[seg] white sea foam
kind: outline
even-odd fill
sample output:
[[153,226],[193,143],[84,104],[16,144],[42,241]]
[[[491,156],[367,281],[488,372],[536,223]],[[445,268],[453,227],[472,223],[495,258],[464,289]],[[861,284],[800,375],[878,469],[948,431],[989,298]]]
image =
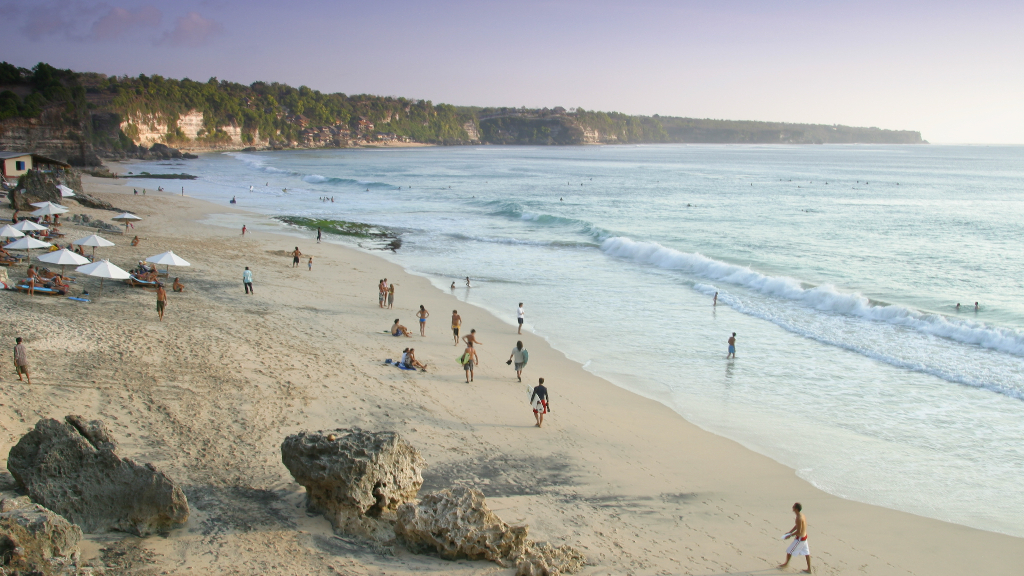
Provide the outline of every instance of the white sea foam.
[[808,288],[795,278],[764,275],[749,268],[720,261],[695,253],[686,253],[652,242],[639,242],[623,237],[613,237],[602,241],[601,250],[608,255],[656,266],[665,269],[678,270],[710,279],[745,287],[766,295],[795,301],[820,311],[857,317],[912,328],[926,334],[950,339],[1024,357],[1024,335],[1016,330],[987,326],[983,323],[954,319],[938,314],[923,312],[895,304],[885,305],[875,304],[859,293],[845,293],[828,284]]

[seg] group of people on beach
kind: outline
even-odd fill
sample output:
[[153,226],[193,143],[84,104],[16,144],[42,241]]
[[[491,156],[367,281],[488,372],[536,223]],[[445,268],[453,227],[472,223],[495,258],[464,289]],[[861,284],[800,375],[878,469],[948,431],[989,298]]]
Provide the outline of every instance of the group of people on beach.
[[[470,333],[460,337],[465,346],[463,353],[456,359],[463,368],[466,384],[474,382],[475,368],[481,363],[476,348],[482,344],[475,329],[471,329]],[[540,377],[538,385],[530,391],[530,401],[535,417],[537,427],[542,427],[544,414],[550,411],[548,391],[544,384],[544,379]],[[522,383],[522,373],[528,361],[528,352],[520,339],[512,350],[506,364],[514,366],[517,380]],[[378,307],[384,309],[392,309],[394,302],[394,283],[383,277],[378,283]],[[399,367],[425,370],[426,366],[415,359],[413,348],[405,348]],[[462,318],[456,309],[452,309],[451,326],[454,345],[459,345]],[[401,323],[400,318],[395,318],[389,332],[394,337],[412,337],[411,331]],[[431,315],[424,305],[420,305],[416,314],[419,324],[421,337],[426,337],[426,321]],[[516,313],[518,328],[517,334],[521,334],[525,316],[524,304],[519,302]],[[471,287],[470,279],[466,277],[466,286]]]

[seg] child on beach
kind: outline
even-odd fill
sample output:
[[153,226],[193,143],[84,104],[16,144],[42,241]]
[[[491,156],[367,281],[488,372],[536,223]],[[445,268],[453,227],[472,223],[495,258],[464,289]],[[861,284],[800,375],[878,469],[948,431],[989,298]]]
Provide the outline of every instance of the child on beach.
[[313,258],[311,255],[308,260],[308,267],[309,271],[311,271],[313,262]]

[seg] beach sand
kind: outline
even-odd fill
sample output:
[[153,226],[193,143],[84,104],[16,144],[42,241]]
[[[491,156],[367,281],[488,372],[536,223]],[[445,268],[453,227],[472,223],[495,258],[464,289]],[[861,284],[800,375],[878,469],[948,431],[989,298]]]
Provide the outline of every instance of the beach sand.
[[[294,431],[356,426],[370,430],[398,430],[428,461],[422,494],[459,483],[482,489],[491,508],[508,523],[529,525],[531,538],[577,546],[590,560],[583,574],[775,574],[787,546],[779,537],[793,525],[792,502],[804,504],[816,573],[884,575],[1019,574],[1024,561],[1024,540],[841,499],[818,490],[782,465],[692,425],[666,407],[595,377],[532,334],[516,335],[514,308],[502,319],[462,302],[377,256],[343,246],[268,232],[276,227],[266,217],[165,192],[136,196],[120,182],[84,177],[86,191],[144,218],[135,227],[142,244],[132,249],[126,237],[111,237],[119,246],[96,251],[125,269],[146,257],[172,249],[193,265],[171,271],[187,285],[184,294],[170,293],[165,320],[158,323],[153,292],[107,281],[102,297],[90,303],[12,293],[0,294],[4,340],[25,337],[34,384],[19,383],[10,363],[0,379],[0,456],[41,418],[78,414],[104,420],[120,442],[119,455],[154,464],[183,486],[192,510],[188,524],[164,536],[142,539],[118,533],[89,534],[82,547],[85,561],[106,563],[106,574],[511,574],[515,571],[482,561],[451,562],[398,549],[384,556],[359,539],[334,535],[326,519],[306,512],[303,492],[281,463],[280,442]],[[466,385],[448,324],[452,308],[463,316],[463,332],[478,329],[480,362],[474,383]],[[526,390],[544,376],[553,405],[542,429],[535,428]],[[412,344],[428,372],[403,372],[382,363]],[[532,354],[521,384],[505,361],[518,338]],[[397,284],[395,310],[378,309],[376,284],[383,277]],[[296,247],[315,258],[313,270],[292,267],[286,253]],[[418,335],[397,339],[385,333],[397,316]],[[426,338],[419,337],[414,314],[421,303],[430,311]],[[255,296],[245,296],[240,280],[244,265],[253,269]],[[254,234],[211,224],[209,219],[247,224]],[[68,203],[73,212],[104,218],[114,215]],[[65,224],[68,241],[95,231]],[[79,276],[74,292],[98,287],[95,279]],[[13,489],[13,479],[3,471],[0,488]],[[795,557],[787,572],[802,570],[804,560]],[[793,406],[794,419],[814,406]]]

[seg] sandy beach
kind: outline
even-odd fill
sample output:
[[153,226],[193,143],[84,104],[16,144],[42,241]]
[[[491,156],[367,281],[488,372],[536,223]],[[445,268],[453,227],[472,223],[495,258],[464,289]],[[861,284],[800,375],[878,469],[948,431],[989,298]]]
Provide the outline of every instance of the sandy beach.
[[[1024,563],[1024,540],[846,500],[815,489],[789,468],[691,424],[668,408],[597,378],[531,333],[516,334],[514,307],[502,319],[464,303],[371,253],[279,232],[270,218],[165,192],[134,196],[130,185],[83,176],[85,191],[142,217],[135,230],[142,242],[133,249],[127,237],[110,237],[119,245],[96,252],[125,269],[152,255],[171,250],[193,264],[173,271],[186,285],[185,293],[171,293],[164,322],[157,322],[154,292],[110,282],[92,303],[7,292],[0,295],[4,341],[25,337],[34,384],[19,383],[10,362],[0,378],[0,456],[40,419],[76,414],[105,421],[120,442],[119,454],[152,463],[182,485],[193,511],[187,525],[162,537],[138,538],[119,533],[87,534],[82,560],[105,565],[105,574],[511,574],[515,571],[486,562],[452,562],[399,550],[384,556],[359,539],[335,535],[326,519],[306,512],[303,491],[281,463],[280,442],[296,431],[346,427],[399,431],[428,461],[422,494],[459,483],[482,489],[491,508],[508,523],[529,525],[531,538],[576,546],[589,557],[583,574],[771,574],[800,571],[802,558],[780,572],[786,545],[779,537],[794,525],[790,505],[800,500],[807,516],[815,573],[883,575],[1017,574]],[[453,308],[463,317],[463,333],[474,327],[482,344],[474,383],[466,385],[448,324]],[[542,429],[535,428],[526,390],[544,376],[553,406]],[[427,372],[402,372],[383,363],[400,357],[405,346],[414,346]],[[531,354],[521,384],[505,361],[519,338]],[[378,309],[376,284],[384,276],[397,285],[394,310]],[[386,333],[395,317],[414,331],[414,338],[395,338]],[[293,269],[287,253],[296,246],[315,261]],[[419,337],[415,313],[422,303],[430,313],[425,337]],[[253,270],[255,295],[244,295],[241,277],[245,265]],[[99,282],[79,275],[72,292],[95,291]],[[73,212],[107,220],[112,214],[67,203]],[[64,224],[69,242],[95,230]],[[0,488],[14,490],[13,478],[3,471]],[[245,223],[255,232],[242,236],[236,223]],[[795,418],[813,406],[793,406]],[[9,270],[13,278],[25,274],[23,266]]]

